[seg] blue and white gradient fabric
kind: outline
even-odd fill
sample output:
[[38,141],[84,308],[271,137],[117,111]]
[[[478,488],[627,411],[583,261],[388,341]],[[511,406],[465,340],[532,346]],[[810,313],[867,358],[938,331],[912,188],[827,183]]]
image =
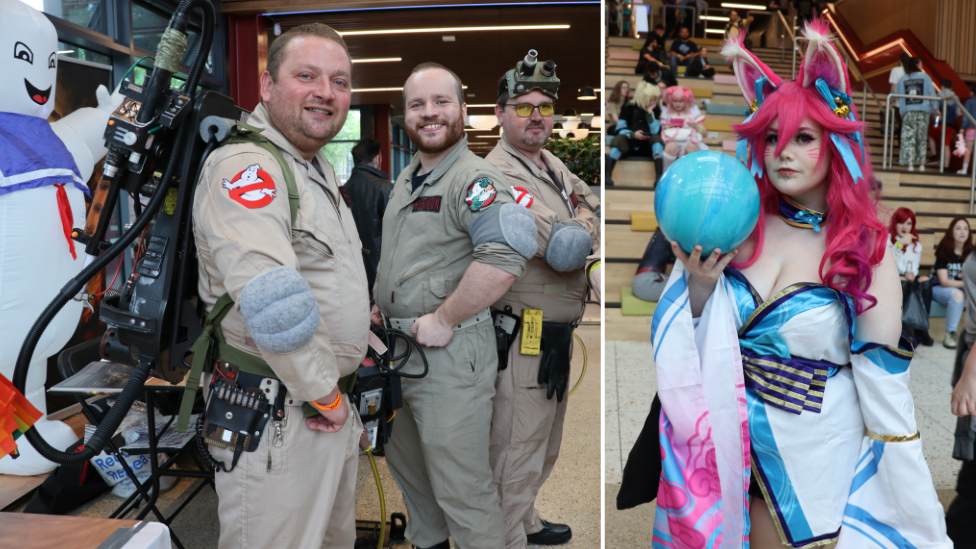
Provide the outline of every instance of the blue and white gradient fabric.
[[[944,515],[923,456],[908,385],[910,350],[855,341],[852,298],[820,284],[805,283],[788,286],[765,302],[740,272],[728,267],[699,319],[691,319],[684,270],[677,264],[652,321],[652,338],[662,404],[662,425],[670,426],[685,411],[664,395],[677,384],[661,385],[662,377],[681,375],[683,363],[686,380],[691,380],[687,363],[690,353],[720,364],[701,362],[703,370],[694,376],[709,396],[719,394],[704,368],[744,372],[748,435],[742,439],[747,446],[753,472],[786,547],[806,549],[837,542],[836,549],[951,549],[945,528]],[[723,509],[737,509],[742,498],[727,483],[742,476],[734,448],[716,453],[722,488]],[[718,416],[736,416],[728,401],[735,373],[725,375],[722,399],[706,397],[713,436],[721,431]],[[654,543],[658,549],[685,549],[666,517],[656,517]],[[747,548],[741,534],[719,538],[721,548]],[[737,333],[738,342],[724,342],[722,314]],[[794,391],[798,378],[805,382],[804,391]],[[746,534],[749,530],[748,518],[740,516]],[[661,483],[670,482],[664,470]]]
[[37,117],[6,112],[0,112],[0,196],[20,190],[35,188],[58,184],[70,184],[90,196],[86,182],[82,179],[78,168],[64,144],[55,134],[46,120]]

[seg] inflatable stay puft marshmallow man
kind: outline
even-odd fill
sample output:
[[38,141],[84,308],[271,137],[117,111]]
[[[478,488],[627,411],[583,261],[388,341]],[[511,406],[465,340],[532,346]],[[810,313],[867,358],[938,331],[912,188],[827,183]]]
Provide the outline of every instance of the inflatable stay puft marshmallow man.
[[[19,351],[31,326],[64,285],[84,267],[84,247],[70,240],[71,228],[84,226],[86,183],[106,151],[102,137],[111,111],[122,101],[120,95],[111,96],[103,85],[97,91],[99,108],[82,108],[52,124],[46,121],[55,106],[58,40],[54,26],[43,14],[19,0],[0,0],[0,143],[0,374],[12,380]],[[34,352],[24,394],[45,415],[34,426],[54,448],[64,449],[77,439],[72,429],[63,423],[46,419],[45,389],[47,358],[59,352],[76,330],[83,306],[80,301],[69,301],[44,332]],[[36,475],[53,470],[56,465],[40,456],[26,440],[19,446],[20,456],[15,460],[8,456],[0,460],[0,474]]]

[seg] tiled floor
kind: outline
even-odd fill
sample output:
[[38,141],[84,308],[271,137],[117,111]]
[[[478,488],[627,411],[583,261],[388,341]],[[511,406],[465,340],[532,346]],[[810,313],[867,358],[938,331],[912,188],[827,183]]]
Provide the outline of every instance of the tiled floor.
[[[654,505],[644,505],[632,510],[617,512],[614,503],[621,479],[623,466],[648,414],[656,386],[651,344],[647,342],[611,341],[612,333],[607,333],[605,364],[606,406],[605,410],[606,448],[605,486],[606,549],[649,545]],[[916,418],[923,442],[923,451],[941,501],[946,506],[954,496],[955,479],[961,463],[951,458],[956,418],[950,413],[951,383],[954,352],[940,345],[944,330],[944,319],[934,319],[932,334],[937,340],[936,346],[919,348],[912,363],[910,387],[915,400]]]

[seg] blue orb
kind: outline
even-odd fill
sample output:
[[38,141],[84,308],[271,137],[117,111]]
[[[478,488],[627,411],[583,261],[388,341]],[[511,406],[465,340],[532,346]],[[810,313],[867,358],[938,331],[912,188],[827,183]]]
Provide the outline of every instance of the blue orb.
[[659,226],[669,240],[676,241],[687,254],[697,245],[701,245],[703,258],[717,248],[724,254],[736,248],[748,238],[757,224],[760,208],[760,194],[750,171],[734,157],[717,151],[699,151],[687,155],[675,161],[662,176],[656,188],[654,207]]

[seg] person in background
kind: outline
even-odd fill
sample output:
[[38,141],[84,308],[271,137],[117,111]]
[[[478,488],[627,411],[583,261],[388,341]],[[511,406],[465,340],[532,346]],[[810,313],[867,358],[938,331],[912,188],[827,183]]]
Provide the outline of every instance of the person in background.
[[[930,284],[924,284],[930,280],[927,276],[918,277],[922,248],[916,227],[916,215],[911,209],[902,207],[897,209],[892,216],[889,232],[889,247],[895,260],[902,286],[903,300],[907,298],[911,290],[912,282],[917,281],[923,284],[923,295],[925,302],[926,311],[930,310],[932,295]],[[935,344],[927,331],[921,333],[913,334],[922,345],[929,346]]]
[[686,72],[686,77],[711,78],[715,76],[715,70],[707,61],[707,48],[702,47],[700,51],[700,55],[691,59]]
[[660,87],[663,83],[663,88],[662,90],[672,86],[677,86],[677,81],[673,73],[668,68],[662,68],[660,64],[656,63],[649,63],[646,67],[643,80],[646,82],[656,85]]
[[[956,352],[953,376],[953,389],[951,399],[951,413],[959,417],[976,416],[976,355],[970,352],[976,340],[976,254],[969,253],[963,263],[962,276],[963,287],[966,298],[966,316],[965,329],[960,335]],[[956,549],[976,549],[976,523],[973,519],[976,514],[976,461],[963,461],[957,479],[956,496],[946,511],[946,522],[947,534],[953,542]]]
[[621,80],[616,83],[607,98],[605,108],[605,112],[607,123],[607,134],[612,136],[617,134],[617,124],[622,107],[629,101],[630,93],[630,86],[627,81]]
[[956,333],[959,321],[962,315],[965,301],[962,278],[963,261],[973,249],[973,245],[970,227],[967,220],[961,216],[953,219],[946,231],[936,250],[936,261],[934,267],[936,278],[932,290],[932,296],[935,301],[947,307],[946,320],[946,335],[943,343],[946,348],[954,349],[957,345]]
[[[749,14],[745,20],[740,17],[737,10],[732,9],[729,13],[729,20],[724,27],[726,39],[734,39],[740,34],[748,35],[749,27],[754,20],[754,16]],[[752,49],[752,42],[749,38],[745,38],[743,43],[746,49]]]
[[610,142],[610,149],[606,157],[604,181],[607,187],[613,186],[612,175],[617,160],[626,155],[636,154],[654,158],[656,179],[663,173],[663,165],[662,161],[663,145],[660,134],[661,124],[654,115],[654,110],[660,97],[660,87],[642,81],[636,88],[633,99],[622,108],[618,125],[619,129],[617,134]]
[[[966,116],[962,115],[962,123],[960,129],[960,135],[964,135],[965,149],[962,169],[957,173],[963,175],[967,174],[974,146],[974,140],[976,140],[976,127]],[[964,103],[964,109],[972,116],[976,117],[976,85],[970,85],[972,96]]]
[[[914,171],[914,165],[919,164],[919,171],[925,171],[926,152],[929,118],[936,108],[935,102],[927,100],[909,97],[897,99],[902,118],[900,146],[899,165],[908,167],[908,171]],[[921,70],[919,60],[913,58],[906,68],[906,74],[899,81],[895,90],[895,94],[904,94],[918,96],[932,96],[936,94],[931,77]]]
[[652,62],[667,62],[668,58],[668,54],[665,48],[665,39],[663,38],[664,28],[662,25],[657,25],[654,31],[650,33],[643,46],[639,54],[638,64],[635,68],[635,74],[643,74],[648,64]]
[[636,271],[632,285],[632,291],[635,296],[645,301],[658,301],[669,279],[669,275],[664,273],[668,264],[673,264],[676,258],[669,242],[659,228],[652,236]]
[[672,41],[670,52],[670,69],[673,74],[678,75],[678,65],[689,66],[693,59],[697,58],[700,54],[699,49],[696,43],[690,39],[690,31],[688,26],[681,26],[678,30],[678,37]]
[[393,185],[389,180],[389,175],[380,169],[382,163],[381,146],[379,142],[373,139],[366,138],[359,141],[351,150],[354,167],[344,187],[349,195],[353,215],[361,241],[363,258],[369,290],[371,295],[381,254],[382,232],[382,221]]
[[899,81],[906,73],[906,67],[911,66],[911,56],[906,53],[902,53],[899,57],[900,64],[890,71],[888,81],[890,85],[890,92],[893,93]]
[[793,0],[792,4],[796,14],[796,21],[795,26],[799,28],[803,28],[806,22],[812,20],[821,11],[817,2],[812,0]]

